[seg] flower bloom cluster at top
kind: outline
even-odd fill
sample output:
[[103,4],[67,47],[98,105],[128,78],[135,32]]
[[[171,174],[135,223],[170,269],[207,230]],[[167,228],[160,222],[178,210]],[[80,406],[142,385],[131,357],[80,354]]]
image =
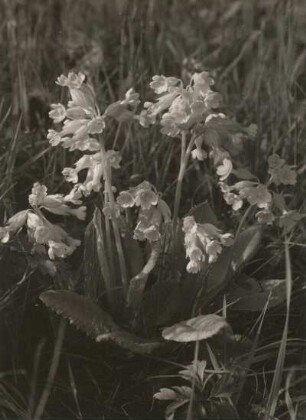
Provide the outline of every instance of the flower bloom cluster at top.
[[222,100],[221,95],[210,88],[214,82],[210,75],[206,71],[201,73],[196,73],[191,77],[190,84],[185,87],[180,79],[173,77],[166,77],[162,75],[158,75],[154,76],[150,86],[158,96],[156,102],[146,102],[144,105],[145,109],[140,114],[139,118],[140,124],[146,127],[155,123],[158,117],[160,117],[160,123],[162,127],[162,133],[172,137],[178,137],[182,131],[191,129],[197,124],[204,121],[215,109],[219,108]]
[[[47,137],[52,146],[60,145],[70,151],[80,150],[83,154],[72,166],[63,169],[64,178],[73,185],[69,194],[48,194],[46,186],[35,183],[29,198],[30,209],[22,211],[9,219],[4,227],[0,227],[0,241],[7,242],[13,234],[26,227],[29,238],[39,252],[47,253],[51,259],[68,257],[81,242],[72,238],[60,227],[49,222],[41,210],[59,215],[68,216],[72,215],[85,221],[86,209],[82,204],[83,197],[102,189],[108,173],[111,175],[111,170],[120,168],[121,156],[118,151],[105,149],[100,137],[110,119],[120,123],[136,119],[144,127],[160,124],[162,133],[171,137],[180,137],[188,134],[191,146],[190,151],[192,158],[201,161],[210,157],[213,162],[221,191],[226,202],[236,212],[247,202],[258,209],[256,215],[258,222],[270,224],[274,221],[278,212],[280,227],[291,228],[304,216],[287,209],[282,193],[273,191],[270,185],[295,185],[297,172],[275,153],[268,158],[268,173],[270,177],[266,184],[261,184],[257,178],[245,168],[235,168],[235,157],[242,151],[242,141],[244,137],[255,138],[257,128],[253,125],[244,128],[218,111],[222,104],[222,96],[213,89],[214,82],[208,72],[193,73],[187,86],[178,78],[159,75],[153,76],[150,86],[156,96],[155,101],[144,103],[144,109],[137,115],[136,110],[140,102],[138,94],[131,89],[126,92],[124,99],[112,103],[101,112],[97,103],[94,89],[83,74],[70,72],[67,76],[61,75],[56,82],[60,86],[68,88],[70,97],[67,106],[60,103],[52,104],[49,115],[57,125],[61,126],[59,130],[49,129]],[[164,231],[163,227],[171,221],[171,213],[168,206],[149,182],[145,181],[135,187],[119,192],[115,203],[105,202],[103,210],[105,216],[120,218],[122,212],[132,208],[137,210],[137,220],[133,235],[136,240],[153,242],[161,239]],[[229,246],[232,242],[231,234],[224,234],[214,226],[209,224],[198,224],[191,215],[183,219],[186,254],[189,259],[187,270],[196,274],[202,269],[205,262],[214,263],[222,250],[222,246]],[[233,177],[239,178],[236,182],[229,184]],[[86,173],[80,177],[80,172]]]
[[100,111],[96,99],[95,93],[91,85],[85,81],[85,75],[81,73],[69,73],[67,77],[62,75],[58,78],[56,83],[61,86],[68,88],[71,99],[68,103],[67,108],[61,103],[51,105],[52,110],[48,113],[55,123],[63,123],[62,131],[49,130],[48,134],[48,138],[51,145],[55,146],[59,144],[70,150],[93,151],[99,151],[101,147],[99,142],[93,135],[102,133],[105,128],[107,118],[112,117],[119,121],[127,119],[133,115],[133,109],[139,104],[139,95],[131,89],[126,93],[125,99],[116,102],[107,107],[102,115]]

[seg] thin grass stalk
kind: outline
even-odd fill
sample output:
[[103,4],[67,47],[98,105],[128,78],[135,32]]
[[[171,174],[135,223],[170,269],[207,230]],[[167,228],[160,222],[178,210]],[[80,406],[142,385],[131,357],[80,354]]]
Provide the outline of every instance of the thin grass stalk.
[[[45,387],[43,391],[40,399],[32,419],[38,420],[42,417],[50,395],[59,363],[61,352],[62,347],[67,323],[67,321],[62,319],[59,325],[58,332],[54,348],[53,355],[48,375]],[[27,419],[31,420],[31,418]]]
[[289,242],[286,232],[284,245],[285,253],[286,279],[286,317],[279,349],[275,370],[266,408],[265,418],[266,420],[270,419],[274,417],[278,402],[279,394],[283,371],[285,358],[286,354],[286,347],[288,335],[290,312],[291,293],[292,287],[292,274],[290,253],[289,246]]
[[[196,376],[197,372],[195,367],[195,372],[192,381],[192,389],[190,401],[188,407],[187,415],[186,420],[192,420],[193,418],[193,407],[195,390]],[[198,339],[195,343],[194,359],[195,365],[196,367],[199,357],[199,352],[200,342]]]

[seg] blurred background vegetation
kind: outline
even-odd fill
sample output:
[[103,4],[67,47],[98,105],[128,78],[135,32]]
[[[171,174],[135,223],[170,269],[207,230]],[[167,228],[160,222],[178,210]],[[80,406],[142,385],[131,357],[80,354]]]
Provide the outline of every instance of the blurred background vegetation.
[[[256,123],[258,127],[257,141],[249,144],[244,152],[252,170],[260,176],[264,157],[274,151],[293,164],[297,164],[302,180],[297,186],[296,207],[305,209],[306,182],[303,178],[306,168],[305,114],[306,64],[306,6],[304,0],[45,0],[0,0],[0,220],[10,217],[13,213],[26,207],[28,195],[34,181],[46,183],[52,193],[67,189],[61,175],[62,168],[69,165],[70,159],[65,150],[52,148],[46,139],[46,133],[51,124],[48,114],[51,103],[62,102],[61,91],[54,83],[57,76],[72,70],[85,72],[96,87],[102,107],[122,97],[127,89],[133,87],[146,99],[150,98],[149,81],[154,74],[187,78],[188,72],[209,70],[216,79],[217,88],[224,96],[225,112],[244,124]],[[97,416],[107,412],[116,415],[149,415],[153,385],[141,391],[153,360],[143,363],[141,372],[136,372],[133,385],[124,371],[129,364],[129,376],[135,359],[121,361],[115,368],[107,359],[107,347],[97,354],[87,342],[82,356],[67,357],[65,368],[69,373],[67,381],[59,384],[49,410],[50,414],[82,418],[81,411]],[[36,309],[27,310],[29,290],[40,291],[47,286],[36,279],[29,286],[26,280],[31,273],[26,262],[6,254],[1,257],[0,289],[6,292],[19,281],[23,290],[22,296],[7,295],[1,302],[4,315],[0,327],[3,332],[0,347],[4,361],[0,367],[6,370],[7,364],[15,371],[13,385],[9,381],[2,387],[0,378],[0,397],[7,410],[23,415],[27,402],[25,395],[29,379],[17,379],[16,369],[20,367],[29,373],[42,353],[48,362],[50,348],[40,340],[46,335],[47,320],[37,320]],[[124,189],[133,177],[147,178],[172,198],[179,155],[179,143],[163,139],[158,131],[148,134],[146,130],[126,127],[119,132],[117,145],[123,150],[125,157],[120,183]],[[82,358],[85,367],[82,378],[82,404],[77,401],[71,364],[77,365]],[[194,168],[187,185],[203,185],[203,173]],[[107,135],[110,148],[117,133],[115,127]],[[305,319],[299,314],[297,327],[301,330]],[[42,368],[37,385],[43,384],[44,372]],[[186,203],[193,203],[194,197],[186,195]],[[96,363],[99,367],[98,377],[94,375]],[[26,323],[19,317],[27,312]]]

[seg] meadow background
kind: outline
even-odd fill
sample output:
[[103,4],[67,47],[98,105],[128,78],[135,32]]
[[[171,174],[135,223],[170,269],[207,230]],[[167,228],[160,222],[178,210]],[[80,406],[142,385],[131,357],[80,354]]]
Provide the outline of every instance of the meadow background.
[[[48,115],[50,104],[60,102],[62,92],[54,82],[58,76],[72,70],[90,75],[102,105],[118,100],[131,86],[144,98],[149,92],[148,83],[155,74],[182,77],[186,71],[210,71],[215,78],[217,89],[224,97],[225,111],[244,125],[255,123],[258,128],[256,141],[250,143],[244,152],[253,173],[261,174],[263,162],[272,151],[299,167],[300,180],[296,186],[294,206],[305,212],[306,128],[305,120],[306,112],[306,6],[304,0],[183,0],[0,0],[0,222],[27,206],[27,198],[34,182],[38,180],[48,186],[50,192],[68,191],[61,173],[62,168],[71,165],[71,158],[65,150],[51,147],[46,139],[47,130],[52,126]],[[61,368],[54,382],[53,392],[48,401],[46,412],[49,417],[74,418],[80,419],[92,416],[103,418],[162,418],[163,406],[152,402],[152,395],[164,384],[161,378],[154,382],[150,377],[170,374],[171,369],[164,359],[182,362],[186,356],[182,349],[162,357],[134,357],[108,345],[97,345],[76,332],[70,329],[61,353]],[[0,248],[0,417],[5,418],[25,418],[37,401],[36,396],[44,387],[54,348],[54,331],[45,308],[38,300],[39,294],[50,287],[50,278],[37,273],[34,259],[29,257],[25,247]],[[144,130],[122,129],[118,135],[117,143],[124,152],[125,162],[118,181],[126,189],[131,179],[147,179],[163,192],[169,204],[173,200],[176,176],[179,163],[179,143],[164,140],[158,130],[148,133]],[[284,381],[294,365],[297,372],[291,396],[301,406],[296,418],[305,419],[305,291],[306,255],[304,246],[292,247],[292,274],[297,280],[292,299],[289,338],[284,374]],[[239,405],[241,418],[247,418],[251,406],[262,406],[269,392],[269,381],[274,370],[285,317],[284,307],[278,307],[268,315],[260,339],[264,350],[259,354],[253,369],[257,384],[252,380]],[[195,164],[187,173],[183,191],[185,209],[209,196],[214,206],[218,206],[218,199],[210,190],[202,170]],[[253,261],[252,270],[276,277],[284,272],[284,254],[280,243],[274,242]],[[82,250],[78,250],[69,263],[61,266],[58,282],[74,284]],[[281,419],[290,419],[286,393],[282,393],[278,414]],[[256,315],[241,320],[241,331],[251,330],[258,320]],[[304,224],[299,239],[300,245],[305,244],[306,232]],[[72,222],[70,228],[78,234],[81,225]],[[108,133],[110,146],[116,134],[115,128]]]

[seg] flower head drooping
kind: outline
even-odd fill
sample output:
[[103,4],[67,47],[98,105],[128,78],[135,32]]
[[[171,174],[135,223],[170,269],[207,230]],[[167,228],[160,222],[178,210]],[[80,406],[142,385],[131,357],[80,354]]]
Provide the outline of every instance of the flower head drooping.
[[[64,168],[62,172],[65,177],[67,181],[76,184],[79,182],[79,172],[86,170],[87,174],[85,180],[81,183],[78,184],[77,189],[82,192],[85,196],[89,195],[92,192],[98,192],[102,187],[102,180],[104,171],[103,168],[102,157],[101,152],[90,155],[84,154],[75,164],[75,168]],[[112,150],[108,150],[105,155],[110,168],[118,169],[120,166],[121,156],[119,152]]]
[[181,132],[187,129],[191,129],[197,124],[205,121],[205,119],[212,111],[220,106],[222,98],[220,94],[211,90],[213,81],[208,72],[196,73],[192,76],[188,85],[184,88],[182,80],[172,77],[166,77],[162,75],[157,75],[153,77],[150,86],[158,96],[155,102],[147,102],[144,106],[145,108],[138,117],[141,125],[146,126],[155,123],[159,116],[161,127],[161,132],[171,137],[175,137],[179,136]]
[[81,206],[77,208],[73,208],[69,207],[68,203],[75,204],[75,192],[71,192],[69,195],[65,196],[61,194],[48,195],[46,187],[37,182],[36,182],[32,188],[32,192],[29,196],[29,204],[34,208],[43,208],[50,212],[55,214],[67,216],[72,215],[76,216],[79,220],[85,220],[86,214],[86,206]]
[[183,221],[183,231],[185,235],[184,240],[186,252],[186,256],[189,258],[189,262],[187,266],[187,271],[191,273],[199,273],[204,266],[205,261],[208,259],[208,263],[212,263],[216,261],[219,255],[222,251],[222,246],[228,246],[232,245],[233,241],[232,235],[228,233],[224,234],[212,224],[204,223],[206,224],[198,224],[195,220],[193,216],[186,216]]
[[169,208],[165,201],[160,198],[150,182],[144,181],[136,187],[131,188],[127,191],[120,192],[117,198],[117,203],[122,209],[122,210],[134,207],[138,207],[139,209],[138,217],[135,230],[134,231],[134,238],[141,241],[147,240],[150,242],[158,241],[161,237],[161,229],[164,223],[169,223],[171,218],[171,213]]
[[40,253],[48,253],[50,259],[60,258],[64,258],[72,254],[76,248],[80,245],[80,241],[72,238],[62,228],[51,223],[41,215],[36,214],[31,210],[23,210],[9,219],[5,227],[0,228],[0,238],[3,243],[7,242],[11,234],[15,234],[24,227],[26,227],[29,240]]
[[14,215],[9,219],[4,227],[0,227],[0,240],[3,244],[4,243],[8,242],[10,238],[10,234],[15,234],[18,230],[22,228],[26,222],[28,215],[29,210],[24,210],[19,212]]
[[73,253],[80,244],[80,240],[73,239],[59,226],[52,224],[45,219],[30,211],[27,218],[27,225],[28,237],[32,242],[37,244],[46,246],[48,250],[48,254],[50,259],[61,258],[65,258]]

